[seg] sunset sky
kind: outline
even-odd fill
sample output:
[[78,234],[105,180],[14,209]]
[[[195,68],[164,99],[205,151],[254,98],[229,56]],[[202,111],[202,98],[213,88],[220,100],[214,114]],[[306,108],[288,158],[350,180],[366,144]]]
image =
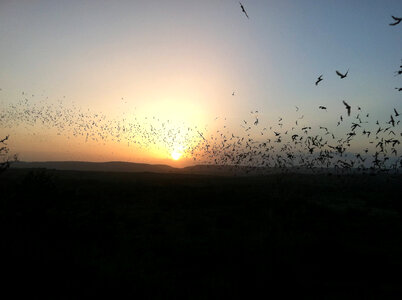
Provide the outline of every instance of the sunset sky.
[[[275,122],[279,116],[293,120],[296,116],[295,106],[299,107],[312,123],[334,124],[344,108],[342,104],[343,99],[381,118],[387,118],[394,107],[402,111],[402,93],[394,89],[402,86],[402,76],[393,76],[401,64],[402,54],[402,23],[398,26],[388,26],[392,21],[391,15],[402,17],[402,1],[354,1],[346,0],[328,1],[282,1],[242,0],[250,19],[242,13],[238,1],[221,0],[73,1],[13,1],[1,0],[0,8],[0,111],[27,97],[33,103],[41,101],[52,103],[62,100],[66,106],[75,105],[83,110],[106,115],[110,118],[136,118],[142,122],[153,119],[168,120],[177,127],[192,127],[214,129],[229,125],[236,131],[244,118],[250,118],[250,111],[258,110],[260,121]],[[156,148],[149,150],[127,147],[125,142],[101,144],[54,135],[51,130],[40,130],[33,135],[34,129],[18,128],[0,128],[0,135],[10,134],[10,147],[24,160],[83,160],[100,161],[117,160],[174,164],[171,156]],[[350,71],[346,79],[340,80],[334,70],[345,72],[349,67]],[[322,73],[324,79],[317,88],[313,83]],[[327,113],[318,110],[319,104],[328,107]]]

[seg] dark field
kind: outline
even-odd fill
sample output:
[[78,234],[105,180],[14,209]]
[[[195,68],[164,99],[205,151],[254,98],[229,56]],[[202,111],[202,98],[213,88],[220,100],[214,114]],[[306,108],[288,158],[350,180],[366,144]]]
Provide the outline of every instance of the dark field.
[[395,175],[346,175],[342,176],[306,175],[274,175],[263,177],[219,177],[171,174],[131,173],[113,173],[11,169],[0,176],[1,204],[0,208],[1,232],[2,272],[8,277],[1,284],[13,291],[15,298],[20,292],[35,297],[49,296],[55,299],[129,296],[129,298],[152,299],[184,298],[191,299],[231,298],[238,297],[250,299],[261,293],[263,298],[283,298],[289,296],[312,299],[372,299],[399,298],[402,294],[402,177]]

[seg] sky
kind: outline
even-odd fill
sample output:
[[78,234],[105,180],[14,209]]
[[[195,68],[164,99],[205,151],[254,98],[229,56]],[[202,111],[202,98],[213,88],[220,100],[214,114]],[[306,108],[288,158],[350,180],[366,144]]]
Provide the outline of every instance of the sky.
[[[300,1],[292,0],[271,1],[243,0],[249,19],[242,12],[238,1],[221,0],[119,1],[14,1],[0,0],[0,104],[5,109],[30,95],[30,102],[46,101],[52,103],[63,100],[66,106],[73,104],[83,109],[106,114],[111,118],[157,118],[170,121],[178,126],[218,128],[224,118],[227,126],[235,128],[253,111],[258,110],[260,120],[276,120],[279,116],[296,117],[295,106],[299,106],[312,123],[328,124],[336,122],[339,113],[344,110],[342,99],[384,118],[394,107],[402,111],[402,92],[398,92],[394,87],[402,87],[402,77],[394,76],[402,58],[402,26],[388,26],[392,21],[391,15],[402,17],[402,1],[345,1]],[[51,130],[40,130],[32,139],[32,130],[19,126],[0,129],[1,134],[11,134],[10,145],[24,160],[86,160],[99,161],[112,160],[141,161],[154,163],[173,162],[170,156],[163,152],[126,147],[115,143],[99,146],[79,140],[54,136]],[[349,69],[349,76],[341,81],[334,70],[345,72]],[[320,105],[326,106],[331,113],[323,114],[316,109]],[[313,84],[321,73],[324,79],[317,87]]]

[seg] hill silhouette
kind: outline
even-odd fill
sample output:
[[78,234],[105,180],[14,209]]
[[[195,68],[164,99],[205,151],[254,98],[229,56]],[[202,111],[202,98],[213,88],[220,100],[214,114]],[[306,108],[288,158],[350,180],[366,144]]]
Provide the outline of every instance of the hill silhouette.
[[[285,173],[304,174],[353,174],[376,173],[380,170],[359,170],[358,168],[342,170],[334,168],[316,168],[296,167],[284,169],[273,167],[264,167],[229,165],[214,165],[208,164],[191,166],[180,168],[162,164],[155,164],[137,163],[117,161],[105,162],[68,161],[26,162],[22,161],[16,161],[11,164],[9,168],[16,169],[40,169],[66,171],[71,171],[119,173],[144,173],[167,174],[199,175],[218,176],[255,176]],[[398,169],[392,172],[396,174],[402,171]]]
[[119,172],[142,173],[167,173],[188,174],[211,175],[220,175],[224,176],[239,175],[262,173],[269,173],[274,172],[274,168],[257,168],[237,166],[211,165],[198,165],[181,168],[177,168],[166,165],[158,164],[153,164],[137,163],[116,161],[110,162],[96,162],[74,161],[58,161],[36,162],[29,162],[19,161],[12,164],[11,168],[24,169],[42,169],[72,171],[85,171],[108,172]]
[[46,169],[63,170],[86,171],[116,172],[140,172],[163,173],[168,173],[177,172],[177,169],[167,165],[155,165],[140,163],[121,162],[117,161],[111,162],[96,162],[74,161],[48,161],[46,162],[17,162],[12,165],[12,168]]

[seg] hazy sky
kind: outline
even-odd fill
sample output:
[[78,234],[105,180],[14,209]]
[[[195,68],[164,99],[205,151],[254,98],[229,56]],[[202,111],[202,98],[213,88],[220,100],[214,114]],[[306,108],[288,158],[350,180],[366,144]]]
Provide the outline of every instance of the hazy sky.
[[[287,1],[242,0],[250,19],[243,14],[237,1],[222,0],[118,1],[0,1],[0,103],[11,103],[20,99],[22,91],[41,97],[49,97],[50,101],[64,97],[84,107],[117,115],[131,111],[143,116],[156,116],[201,125],[209,122],[217,116],[226,116],[229,123],[236,124],[251,110],[258,110],[263,118],[270,119],[293,113],[295,105],[300,106],[315,122],[335,120],[343,109],[341,100],[346,99],[353,105],[359,105],[374,114],[385,117],[394,106],[401,111],[402,93],[396,91],[394,87],[402,87],[402,76],[394,77],[402,58],[402,24],[393,27],[388,25],[392,20],[391,15],[402,16],[402,1],[299,0]],[[340,81],[334,70],[345,72],[349,67],[351,71],[346,79]],[[318,105],[325,105],[332,114],[320,114],[317,110]],[[313,83],[321,73],[325,80],[317,87]],[[28,158],[40,159],[44,157],[27,155]],[[19,151],[28,153],[21,143]],[[127,155],[115,159],[131,160]]]

